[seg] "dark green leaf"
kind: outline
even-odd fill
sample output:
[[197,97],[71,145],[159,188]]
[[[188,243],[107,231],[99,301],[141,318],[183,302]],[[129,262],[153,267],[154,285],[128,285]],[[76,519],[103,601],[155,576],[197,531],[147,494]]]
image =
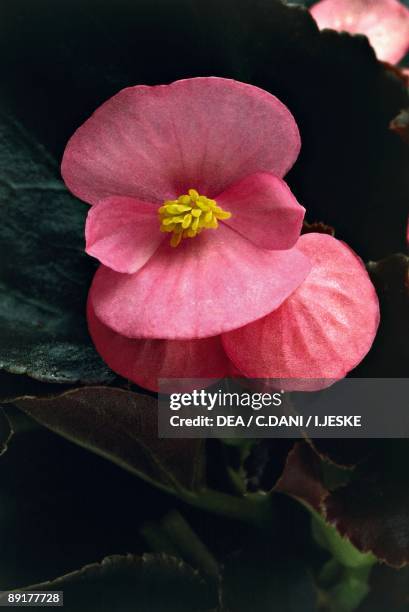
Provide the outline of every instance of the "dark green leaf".
[[250,447],[249,452],[244,464],[247,487],[249,491],[256,491],[260,490],[267,491],[271,491],[282,474],[289,453],[294,445],[294,441],[289,439],[263,439],[257,441]]
[[357,468],[352,479],[345,487],[341,487],[331,493],[325,500],[326,513],[327,517],[343,536],[348,537],[357,548],[364,552],[371,552],[378,558],[395,567],[399,567],[409,562],[409,477],[407,473],[407,467],[409,452],[408,440],[395,440],[377,441],[377,452],[366,462]]
[[5,371],[0,371],[0,403],[9,404],[18,398],[29,395],[34,396],[46,397],[46,396],[59,394],[65,390],[65,386],[57,383],[54,384],[38,381],[26,375],[16,374],[11,374]]
[[[309,440],[309,443],[318,455],[327,463],[337,467],[351,468],[364,460],[371,454],[372,440],[366,439],[324,439],[315,439]],[[328,396],[328,405],[331,405],[331,388],[322,392]]]
[[292,1],[288,3],[292,4],[297,5],[309,8],[310,7],[318,1],[316,0],[290,0]]
[[1,407],[0,408],[0,456],[7,450],[8,444],[13,434],[13,431],[9,420]]
[[[329,527],[326,541],[321,542],[340,562],[351,566],[358,561],[366,562],[367,558],[360,553],[372,553],[377,558],[395,567],[399,567],[409,562],[409,477],[406,470],[409,453],[408,440],[392,440],[372,440],[369,457],[352,470],[346,484],[328,490],[324,481],[325,471],[313,449],[304,442],[297,444],[289,454],[284,471],[274,490],[291,496],[310,508],[322,514],[337,531]],[[347,562],[348,555],[352,560]]]
[[298,500],[312,508],[319,511],[328,492],[325,487],[322,479],[320,463],[318,457],[310,446],[304,442],[297,442],[288,455],[286,463],[282,474],[275,486],[274,491],[286,494]]
[[176,491],[181,487],[188,489],[195,489],[201,481],[203,464],[203,445],[201,440],[189,439],[159,439],[157,431],[157,400],[153,397],[119,389],[104,387],[92,387],[69,391],[59,396],[45,399],[24,398],[16,402],[17,406],[39,422],[59,434],[107,458],[130,471],[172,491]]
[[[377,291],[380,300],[381,316],[380,326],[373,346],[368,355],[358,368],[354,371],[354,375],[362,377],[409,377],[409,371],[409,272],[409,257],[403,254],[394,254],[378,262],[369,262],[367,266],[369,273]],[[402,233],[406,235],[406,224],[402,228]]]
[[146,554],[140,557],[129,554],[125,556],[115,555],[103,559],[101,563],[96,563],[86,566],[79,570],[48,582],[29,586],[26,590],[62,590],[64,594],[64,609],[68,612],[111,612],[115,610],[120,612],[204,612],[217,607],[217,599],[215,591],[194,571],[178,559],[164,555],[154,555]]
[[86,207],[68,194],[58,176],[58,169],[41,147],[35,144],[16,121],[3,113],[0,117],[0,208],[2,221],[0,228],[0,368],[15,374],[26,374],[40,381],[59,383],[90,383],[107,382],[113,379],[113,375],[95,352],[87,333],[84,313],[86,295],[94,267],[92,261],[83,253],[83,236]]

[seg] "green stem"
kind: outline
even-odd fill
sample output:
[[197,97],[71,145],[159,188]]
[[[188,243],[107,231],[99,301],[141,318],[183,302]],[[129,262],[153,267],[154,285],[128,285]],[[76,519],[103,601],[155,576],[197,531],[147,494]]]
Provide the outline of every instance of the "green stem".
[[217,562],[209,550],[193,530],[181,514],[175,510],[166,515],[160,524],[163,531],[176,547],[183,559],[193,566],[200,570],[205,574],[214,578],[219,577],[219,567]]
[[149,547],[153,552],[164,553],[175,557],[179,556],[179,551],[178,549],[165,532],[159,525],[151,521],[144,523],[140,531],[140,532]]
[[222,493],[213,490],[205,489],[195,493],[185,491],[181,498],[194,507],[233,519],[243,521],[259,528],[270,528],[273,520],[271,501],[269,496],[261,494],[248,495],[244,497],[238,497]]

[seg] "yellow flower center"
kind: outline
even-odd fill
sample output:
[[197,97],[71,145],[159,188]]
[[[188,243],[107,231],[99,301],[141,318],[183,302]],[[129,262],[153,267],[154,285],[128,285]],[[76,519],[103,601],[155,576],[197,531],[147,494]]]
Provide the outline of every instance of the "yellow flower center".
[[160,230],[163,232],[168,232],[172,234],[170,242],[172,247],[177,247],[183,238],[193,238],[199,234],[203,229],[217,229],[219,220],[231,218],[231,213],[224,210],[218,206],[216,201],[201,195],[194,189],[190,189],[187,194],[181,196],[176,200],[165,201],[159,209]]

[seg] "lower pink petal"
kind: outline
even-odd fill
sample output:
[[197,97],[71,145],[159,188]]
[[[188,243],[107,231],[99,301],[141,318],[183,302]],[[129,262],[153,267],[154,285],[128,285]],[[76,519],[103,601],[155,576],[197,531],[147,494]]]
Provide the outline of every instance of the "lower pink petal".
[[[223,335],[223,343],[227,353],[238,369],[245,375],[252,378],[291,379],[315,379],[309,389],[323,387],[343,377],[362,360],[372,345],[379,322],[379,306],[377,296],[363,264],[348,246],[328,235],[311,233],[302,236],[296,245],[313,263],[312,271],[303,283],[275,312],[242,328]],[[291,387],[298,388],[296,382]]]
[[245,178],[232,186],[216,198],[218,204],[225,210],[232,213],[232,217],[223,222],[262,248],[279,250],[292,248],[299,237],[303,221],[305,210],[297,201],[287,185],[283,180],[271,174],[265,173],[256,173]]
[[[98,352],[110,368],[120,375],[147,389],[158,391],[158,379],[219,379],[228,375],[230,363],[223,349],[220,337],[215,337],[190,341],[149,340],[131,339],[116,333],[107,327],[96,317],[90,302],[88,302],[88,325],[91,336]],[[177,388],[171,391],[188,391],[198,386],[188,380],[178,381]]]
[[110,328],[128,337],[173,339],[183,340],[209,337],[237,328],[265,315],[278,307],[300,284],[310,271],[310,262],[299,250],[275,251],[260,249],[227,227],[221,224],[217,230],[204,230],[198,237],[183,240],[178,247],[172,249],[167,242],[162,244],[154,255],[140,271],[132,275],[119,274],[102,265],[96,273],[90,292],[90,298],[97,317]]
[[399,62],[409,49],[409,10],[398,0],[322,0],[312,6],[310,10],[320,29],[328,28],[353,33],[366,35],[380,60],[395,63]]
[[131,198],[119,196],[112,196],[92,207],[89,211],[86,223],[86,252],[108,267],[118,272],[125,273],[133,273],[140,269],[149,259],[157,249],[164,237],[159,228],[158,216],[154,205]]

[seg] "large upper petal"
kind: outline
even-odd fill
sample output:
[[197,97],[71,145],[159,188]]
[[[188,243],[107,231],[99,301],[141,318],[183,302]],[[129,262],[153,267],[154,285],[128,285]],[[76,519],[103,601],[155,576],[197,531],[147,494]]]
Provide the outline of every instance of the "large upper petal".
[[231,217],[223,222],[262,248],[279,250],[292,248],[299,238],[304,216],[305,210],[297,201],[285,182],[280,178],[268,173],[257,173],[247,177],[233,185],[217,197],[217,203],[224,209],[232,213]]
[[289,110],[274,96],[256,87],[228,79],[211,77],[189,79],[155,87],[137,86],[123,90],[103,104],[74,134],[67,145],[62,162],[62,175],[69,189],[76,195],[91,204],[112,195],[124,195],[155,203],[176,197],[192,187],[209,197],[213,197],[248,174],[265,171],[282,176],[289,170],[298,156],[300,141],[297,125]]
[[[220,336],[198,340],[184,341],[158,340],[141,340],[127,338],[115,332],[106,326],[96,317],[90,302],[88,302],[88,326],[93,341],[98,352],[110,368],[120,375],[147,389],[158,391],[158,379],[208,379],[223,378],[229,374],[230,363],[223,349]],[[178,382],[178,391],[195,389],[197,385],[182,380]]]
[[312,6],[310,10],[320,29],[326,28],[366,35],[380,60],[395,63],[399,62],[409,49],[409,10],[398,0],[322,0]]
[[239,327],[265,315],[275,309],[296,289],[309,273],[311,264],[306,256],[296,249],[284,251],[272,251],[260,249],[226,226],[221,224],[217,230],[204,230],[198,237],[183,240],[177,248],[170,247],[167,241],[161,245],[154,255],[140,271],[132,275],[119,274],[104,266],[99,267],[90,290],[90,298],[97,317],[110,328],[128,337],[174,339],[190,339],[208,337]]
[[238,369],[249,378],[296,379],[316,379],[319,386],[325,386],[325,380],[333,381],[342,378],[361,361],[371,346],[379,323],[379,307],[377,295],[362,262],[348,246],[328,235],[311,233],[302,236],[296,245],[313,263],[312,271],[302,284],[278,309],[267,316],[244,327],[223,335],[223,343],[227,353]]
[[89,210],[86,223],[86,252],[90,255],[96,257],[101,263],[118,272],[127,273],[134,273],[146,263],[164,239],[164,235],[160,232],[157,212],[151,204],[120,196],[113,196],[102,201]]

